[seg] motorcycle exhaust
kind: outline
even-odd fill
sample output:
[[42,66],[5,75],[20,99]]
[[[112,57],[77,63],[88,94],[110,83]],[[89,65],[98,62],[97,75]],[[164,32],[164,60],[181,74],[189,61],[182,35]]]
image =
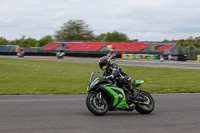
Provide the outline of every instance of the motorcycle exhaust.
[[131,104],[130,106],[129,104],[130,110],[134,110],[135,108],[135,104]]

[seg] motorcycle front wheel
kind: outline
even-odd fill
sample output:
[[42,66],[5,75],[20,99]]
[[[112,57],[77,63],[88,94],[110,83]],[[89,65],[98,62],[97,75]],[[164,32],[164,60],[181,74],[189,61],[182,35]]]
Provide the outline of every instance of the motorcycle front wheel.
[[89,111],[94,114],[98,116],[101,116],[107,113],[108,109],[108,105],[107,102],[103,96],[101,99],[97,99],[96,95],[98,94],[94,93],[91,93],[87,96],[86,100],[86,104]]
[[154,109],[155,105],[155,103],[152,96],[147,92],[146,91],[142,91],[139,93],[143,96],[142,97],[146,99],[144,102],[140,102],[135,104],[136,105],[135,109],[140,113],[143,114],[147,114],[151,113]]

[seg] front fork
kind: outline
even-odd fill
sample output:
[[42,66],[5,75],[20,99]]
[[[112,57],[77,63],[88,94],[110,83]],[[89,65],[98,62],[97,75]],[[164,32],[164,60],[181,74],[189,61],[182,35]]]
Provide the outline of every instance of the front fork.
[[102,103],[102,92],[100,90],[100,92],[96,94],[96,99],[98,99],[100,104]]

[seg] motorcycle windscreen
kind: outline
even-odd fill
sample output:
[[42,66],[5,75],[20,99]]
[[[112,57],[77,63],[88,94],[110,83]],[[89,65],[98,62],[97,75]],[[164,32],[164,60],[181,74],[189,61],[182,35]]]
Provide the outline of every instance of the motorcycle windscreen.
[[103,72],[92,72],[90,79],[90,82],[94,81],[97,77],[98,75],[102,73]]

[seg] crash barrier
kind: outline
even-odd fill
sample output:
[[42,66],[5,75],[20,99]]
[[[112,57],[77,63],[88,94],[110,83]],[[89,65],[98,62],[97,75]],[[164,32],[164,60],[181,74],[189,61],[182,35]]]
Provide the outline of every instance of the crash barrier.
[[126,59],[144,59],[155,60],[159,59],[159,55],[143,54],[123,54],[122,53],[121,58]]
[[197,62],[200,62],[200,55],[197,55]]

